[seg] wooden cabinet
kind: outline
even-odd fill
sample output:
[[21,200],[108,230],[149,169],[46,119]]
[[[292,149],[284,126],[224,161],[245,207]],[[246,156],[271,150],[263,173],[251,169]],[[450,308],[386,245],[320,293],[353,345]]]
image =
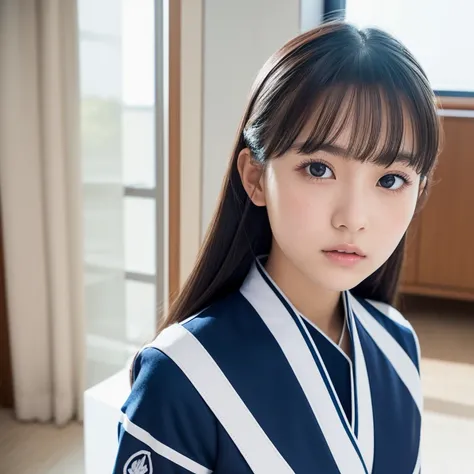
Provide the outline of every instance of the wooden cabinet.
[[445,117],[443,121],[445,141],[429,198],[424,208],[409,230],[405,263],[402,275],[402,292],[474,300],[474,112],[464,112],[465,116]]

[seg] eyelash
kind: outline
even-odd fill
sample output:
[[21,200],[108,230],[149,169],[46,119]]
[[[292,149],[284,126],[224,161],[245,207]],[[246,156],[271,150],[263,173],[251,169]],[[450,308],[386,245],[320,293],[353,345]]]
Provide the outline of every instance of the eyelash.
[[[399,188],[397,189],[381,188],[394,193],[402,191],[405,188],[411,185],[412,183],[411,179],[407,175],[400,173],[388,173],[381,178],[388,176],[394,176],[398,177],[404,181],[404,184]],[[335,174],[332,168],[329,164],[322,160],[315,160],[309,159],[304,161],[298,165],[297,170],[306,170],[310,165],[315,164],[322,164],[331,170],[331,171],[335,176]],[[328,178],[322,178],[311,175],[309,172],[305,172],[306,177],[312,180],[325,180]]]

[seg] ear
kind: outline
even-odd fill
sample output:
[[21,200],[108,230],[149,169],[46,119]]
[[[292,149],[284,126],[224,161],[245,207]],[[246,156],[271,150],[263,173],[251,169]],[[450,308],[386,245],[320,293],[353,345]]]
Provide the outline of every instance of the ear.
[[243,185],[251,201],[257,206],[265,206],[266,204],[264,189],[264,166],[255,160],[249,148],[244,148],[239,154],[237,161],[237,166],[241,179]]

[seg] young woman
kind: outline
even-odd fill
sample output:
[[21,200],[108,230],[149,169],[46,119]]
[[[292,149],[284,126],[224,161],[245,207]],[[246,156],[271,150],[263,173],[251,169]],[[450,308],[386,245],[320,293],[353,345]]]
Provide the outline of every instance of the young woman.
[[132,369],[133,390],[123,409],[115,474],[187,473],[262,474],[298,473],[419,474],[422,402],[419,371],[420,355],[417,339],[412,327],[394,307],[408,226],[426,195],[438,153],[439,127],[434,96],[423,70],[406,48],[391,36],[376,29],[360,30],[346,23],[331,22],[293,39],[268,60],[255,82],[225,178],[220,201],[195,268],[164,320],[157,338],[139,353]]

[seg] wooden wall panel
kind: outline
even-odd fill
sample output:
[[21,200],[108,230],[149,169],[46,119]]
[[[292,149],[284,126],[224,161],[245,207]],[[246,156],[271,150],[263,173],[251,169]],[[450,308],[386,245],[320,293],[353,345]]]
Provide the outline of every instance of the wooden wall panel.
[[434,180],[439,182],[432,188],[430,197],[421,215],[418,284],[427,286],[464,291],[474,291],[474,129],[474,115],[472,118],[462,117],[444,117],[445,142]]

